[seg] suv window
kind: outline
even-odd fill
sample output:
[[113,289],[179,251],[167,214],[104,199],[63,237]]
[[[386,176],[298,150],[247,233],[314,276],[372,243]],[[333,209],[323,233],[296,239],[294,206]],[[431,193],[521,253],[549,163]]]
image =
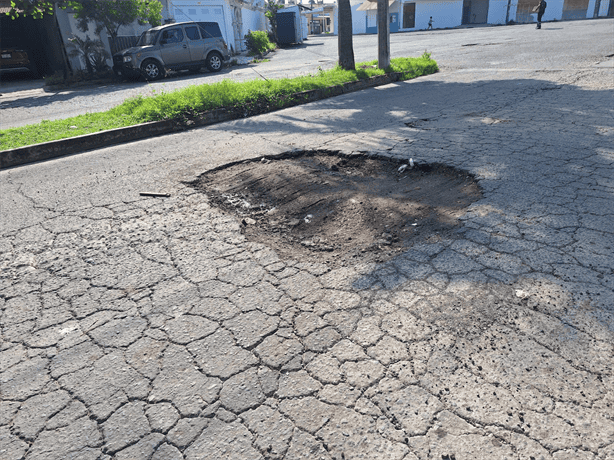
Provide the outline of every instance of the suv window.
[[154,44],[156,40],[158,35],[158,31],[155,31],[149,30],[144,32],[143,32],[136,45],[137,46],[143,46],[152,45]]
[[198,24],[201,30],[202,34],[204,38],[213,38],[222,37],[221,31],[218,24],[219,23],[201,22]]
[[185,27],[185,30],[186,34],[190,40],[200,40],[200,35],[196,26],[188,26],[190,27]]
[[183,36],[183,32],[181,28],[177,27],[177,28],[168,29],[163,31],[161,38],[169,44],[182,42],[184,38]]

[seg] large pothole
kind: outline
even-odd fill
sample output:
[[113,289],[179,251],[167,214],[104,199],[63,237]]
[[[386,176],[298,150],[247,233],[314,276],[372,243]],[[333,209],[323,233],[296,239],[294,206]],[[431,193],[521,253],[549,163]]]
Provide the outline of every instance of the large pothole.
[[343,156],[334,152],[320,151],[305,151],[226,165],[203,174],[192,185],[208,195],[213,205],[238,217],[242,223],[242,231],[248,240],[263,243],[277,251],[282,257],[338,265],[350,260],[384,261],[417,242],[442,238],[458,226],[460,217],[471,203],[481,198],[480,188],[471,174],[445,165],[416,163],[412,166],[407,161],[364,155]]

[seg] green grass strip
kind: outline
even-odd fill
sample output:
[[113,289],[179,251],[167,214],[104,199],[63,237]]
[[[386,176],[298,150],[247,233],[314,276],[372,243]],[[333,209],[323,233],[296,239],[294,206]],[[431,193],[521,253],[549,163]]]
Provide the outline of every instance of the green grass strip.
[[50,121],[45,120],[38,124],[0,130],[0,151],[117,128],[131,126],[147,122],[178,118],[224,107],[230,108],[265,102],[272,108],[284,106],[284,99],[295,93],[309,90],[318,89],[392,72],[401,72],[403,80],[434,73],[438,71],[437,63],[430,58],[430,54],[426,53],[418,58],[392,58],[390,67],[386,71],[375,68],[377,61],[359,63],[354,71],[344,70],[338,66],[330,70],[320,71],[313,75],[267,81],[259,80],[240,82],[225,80],[217,83],[192,86],[167,93],[147,97],[139,96],[127,100],[119,106],[104,112],[86,114],[61,120]]

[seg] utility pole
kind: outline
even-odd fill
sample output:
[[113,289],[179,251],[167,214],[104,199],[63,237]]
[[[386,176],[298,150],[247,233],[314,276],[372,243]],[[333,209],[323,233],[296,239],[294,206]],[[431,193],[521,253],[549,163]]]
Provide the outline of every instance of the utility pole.
[[378,68],[384,69],[390,66],[390,44],[389,21],[389,5],[388,0],[377,0],[378,2],[377,6],[378,22]]

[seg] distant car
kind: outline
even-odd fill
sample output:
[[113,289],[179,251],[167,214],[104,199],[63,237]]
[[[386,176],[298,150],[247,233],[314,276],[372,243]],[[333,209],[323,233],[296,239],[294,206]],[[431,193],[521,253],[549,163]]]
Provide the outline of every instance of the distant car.
[[35,75],[37,74],[37,70],[36,65],[30,57],[28,51],[16,48],[2,48],[0,55],[0,72],[4,73],[7,72],[11,72],[28,71]]
[[121,51],[113,56],[113,69],[116,74],[129,78],[135,78],[142,76],[148,80],[156,80],[165,76],[167,70],[184,70],[199,71],[204,65],[212,72],[221,71],[224,61],[230,60],[230,54],[218,24],[214,22],[185,22],[183,23],[169,24],[153,28],[143,33],[134,47]]

